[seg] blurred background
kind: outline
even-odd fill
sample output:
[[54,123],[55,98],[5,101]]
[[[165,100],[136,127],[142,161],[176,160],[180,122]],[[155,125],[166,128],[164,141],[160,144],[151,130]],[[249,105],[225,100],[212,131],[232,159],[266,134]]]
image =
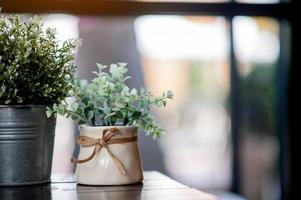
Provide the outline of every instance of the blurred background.
[[[90,79],[95,76],[90,72],[96,69],[96,62],[106,64],[118,62],[127,62],[129,66],[129,75],[133,77],[128,83],[131,87],[144,86],[158,95],[164,91],[170,89],[175,92],[175,100],[169,103],[167,108],[153,110],[168,134],[155,141],[141,133],[140,142],[144,170],[158,170],[170,175],[183,183],[202,189],[211,190],[230,190],[232,177],[231,139],[230,90],[229,43],[228,24],[224,17],[174,16],[166,16],[152,15],[133,18],[107,17],[82,17],[67,15],[54,14],[45,16],[45,25],[50,26],[56,26],[62,39],[73,37],[81,37],[82,43],[76,56],[77,72],[81,78]],[[277,171],[278,163],[279,147],[275,130],[275,70],[279,52],[279,26],[276,20],[271,18],[234,17],[234,28],[235,52],[237,56],[239,74],[241,81],[241,139],[242,147],[239,152],[241,158],[242,194],[250,200],[263,199],[275,199],[279,193],[279,175]],[[75,168],[69,161],[74,149],[74,125],[66,119],[58,118],[54,156],[53,173],[62,172],[72,172]]]
[[[129,74],[133,78],[127,81],[130,87],[144,86],[158,95],[169,88],[174,92],[175,98],[166,108],[153,110],[167,134],[157,140],[153,140],[141,132],[140,137],[140,147],[144,169],[160,171],[185,184],[203,190],[213,192],[231,191],[238,192],[248,200],[273,200],[281,198],[281,166],[282,159],[281,149],[287,133],[286,96],[289,65],[283,62],[281,45],[290,43],[286,20],[270,17],[235,16],[231,18],[226,16],[170,15],[108,16],[57,14],[43,14],[45,27],[57,27],[59,39],[64,40],[76,36],[83,40],[77,51],[76,61],[78,77],[89,80],[95,76],[90,72],[96,69],[95,63],[107,64],[121,62],[128,62]],[[74,166],[69,161],[72,156],[76,155],[75,142],[78,127],[71,121],[59,116],[57,121],[53,168],[52,173],[69,173],[74,171]],[[240,3],[261,4],[278,4],[279,0],[239,0]],[[190,0],[194,2],[227,2],[222,0]]]

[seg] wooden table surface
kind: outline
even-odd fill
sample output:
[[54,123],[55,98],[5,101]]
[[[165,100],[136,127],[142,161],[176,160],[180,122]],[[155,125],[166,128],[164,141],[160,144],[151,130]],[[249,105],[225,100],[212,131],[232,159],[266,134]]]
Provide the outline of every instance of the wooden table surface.
[[124,186],[107,186],[101,187],[97,186],[85,186],[76,184],[73,175],[54,175],[52,178],[52,183],[43,185],[20,187],[0,187],[0,200],[42,200],[141,200],[139,199],[148,200],[170,199],[173,200],[217,200],[214,196],[197,190],[181,184],[170,178],[158,172],[144,172],[144,181],[140,184]]

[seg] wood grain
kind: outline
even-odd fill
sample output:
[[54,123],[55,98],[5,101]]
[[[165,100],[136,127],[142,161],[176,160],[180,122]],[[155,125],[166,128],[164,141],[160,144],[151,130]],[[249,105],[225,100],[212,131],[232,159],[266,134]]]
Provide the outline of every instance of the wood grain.
[[179,183],[172,179],[158,172],[144,172],[144,180],[141,184],[121,186],[85,186],[76,184],[74,176],[69,174],[57,174],[52,176],[52,183],[44,185],[21,187],[0,187],[0,199],[25,199],[61,200],[133,200],[159,200],[163,199],[182,200],[216,200],[215,196],[199,191]]

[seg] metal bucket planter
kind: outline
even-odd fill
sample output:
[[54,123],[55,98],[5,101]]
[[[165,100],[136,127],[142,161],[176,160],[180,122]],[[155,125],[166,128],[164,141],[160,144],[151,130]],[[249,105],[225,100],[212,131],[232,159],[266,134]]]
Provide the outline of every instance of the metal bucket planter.
[[0,105],[0,186],[8,186],[25,185],[45,183],[50,181],[50,177],[52,164],[52,159],[54,142],[55,124],[56,122],[54,118],[48,119],[45,113],[46,106],[29,105],[21,106],[22,105],[12,106]]

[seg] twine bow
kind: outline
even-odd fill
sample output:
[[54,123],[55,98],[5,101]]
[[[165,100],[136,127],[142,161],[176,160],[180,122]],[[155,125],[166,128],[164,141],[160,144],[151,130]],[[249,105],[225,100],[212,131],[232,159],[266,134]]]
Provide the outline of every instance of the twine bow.
[[123,165],[121,161],[112,153],[108,147],[108,145],[113,144],[120,144],[130,142],[137,141],[137,136],[120,138],[114,138],[112,137],[119,133],[119,130],[116,128],[112,128],[108,129],[104,129],[102,134],[102,138],[97,139],[87,136],[79,136],[77,140],[78,145],[83,145],[83,147],[91,146],[95,146],[93,151],[91,155],[90,156],[86,158],[81,160],[73,158],[72,157],[71,162],[76,163],[84,163],[93,159],[96,154],[101,151],[102,148],[105,148],[109,154],[116,166],[118,170],[121,175],[125,175],[125,170]]

